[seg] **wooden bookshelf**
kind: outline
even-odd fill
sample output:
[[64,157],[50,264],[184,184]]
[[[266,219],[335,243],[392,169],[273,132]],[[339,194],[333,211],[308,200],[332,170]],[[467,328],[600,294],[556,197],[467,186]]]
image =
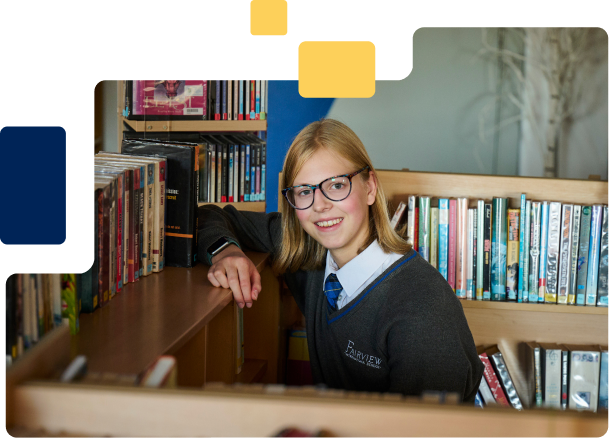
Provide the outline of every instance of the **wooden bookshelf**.
[[267,120],[253,120],[233,121],[223,120],[219,121],[213,120],[175,120],[153,121],[147,121],[129,120],[123,117],[122,122],[137,132],[226,132],[267,131]]
[[266,212],[266,202],[262,201],[263,202],[243,202],[221,203],[213,203],[199,202],[198,204],[199,206],[210,205],[215,205],[221,208],[223,208],[228,205],[232,205],[238,210],[245,211],[262,212]]
[[236,383],[247,384],[257,383],[261,381],[263,377],[266,372],[268,362],[265,360],[245,359],[241,373],[238,374],[235,379]]

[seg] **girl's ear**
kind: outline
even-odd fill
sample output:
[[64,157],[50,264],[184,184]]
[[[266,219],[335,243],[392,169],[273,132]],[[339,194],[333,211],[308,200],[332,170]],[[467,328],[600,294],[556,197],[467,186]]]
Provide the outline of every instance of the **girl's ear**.
[[370,205],[374,204],[376,198],[377,188],[377,180],[376,175],[374,171],[370,171],[368,180],[366,181],[367,195],[367,204]]

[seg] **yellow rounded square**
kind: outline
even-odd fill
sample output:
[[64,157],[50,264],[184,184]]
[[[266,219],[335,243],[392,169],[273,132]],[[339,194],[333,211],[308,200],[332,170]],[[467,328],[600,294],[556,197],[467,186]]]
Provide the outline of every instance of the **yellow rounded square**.
[[375,92],[375,45],[371,42],[342,42],[302,42],[299,47],[299,92],[302,97],[317,98],[363,98],[372,97]]

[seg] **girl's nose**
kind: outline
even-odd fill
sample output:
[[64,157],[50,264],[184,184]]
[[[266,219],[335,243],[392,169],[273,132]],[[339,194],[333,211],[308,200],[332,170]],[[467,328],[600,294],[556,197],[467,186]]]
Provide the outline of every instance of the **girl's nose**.
[[332,202],[326,198],[320,190],[318,189],[315,193],[314,198],[314,202],[312,208],[317,212],[321,212],[329,210],[332,206]]

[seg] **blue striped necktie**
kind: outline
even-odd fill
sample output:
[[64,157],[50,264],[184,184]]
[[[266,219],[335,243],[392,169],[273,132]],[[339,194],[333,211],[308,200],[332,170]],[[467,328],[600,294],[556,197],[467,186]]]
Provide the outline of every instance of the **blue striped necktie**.
[[334,273],[331,273],[325,281],[324,288],[324,292],[327,298],[329,304],[332,310],[337,310],[336,302],[339,295],[343,289],[337,277]]

